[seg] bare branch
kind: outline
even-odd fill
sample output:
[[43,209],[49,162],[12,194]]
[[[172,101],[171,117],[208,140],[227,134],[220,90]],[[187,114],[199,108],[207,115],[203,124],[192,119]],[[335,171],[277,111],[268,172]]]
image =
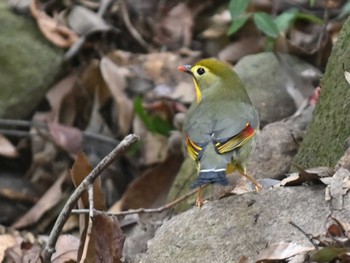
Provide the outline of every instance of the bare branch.
[[[171,208],[186,199],[195,194],[198,190],[198,188],[192,190],[186,194],[163,206],[156,208],[149,209],[141,208],[137,209],[133,209],[125,211],[117,212],[118,213],[107,212],[107,213],[102,211],[94,210],[95,213],[105,213],[110,216],[120,216],[132,214],[153,213],[159,213]],[[89,209],[74,209],[73,208],[72,213],[77,214],[86,214],[90,213]],[[206,185],[201,188],[208,186]]]
[[83,192],[88,190],[89,185],[92,185],[94,181],[116,158],[120,156],[134,143],[140,138],[136,135],[130,134],[123,139],[120,144],[99,163],[89,174],[81,183],[75,190],[66,203],[59,215],[51,232],[47,243],[42,253],[43,262],[49,263],[52,255],[55,251],[55,245],[63,227],[65,223],[70,215],[71,211]]

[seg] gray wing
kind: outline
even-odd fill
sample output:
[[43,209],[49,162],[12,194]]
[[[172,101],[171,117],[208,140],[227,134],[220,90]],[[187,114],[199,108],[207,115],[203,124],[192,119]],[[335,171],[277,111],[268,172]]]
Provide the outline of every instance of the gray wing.
[[194,142],[202,144],[208,143],[213,137],[218,140],[224,140],[232,137],[238,134],[245,129],[247,123],[249,123],[254,130],[259,128],[259,118],[255,109],[250,104],[248,108],[246,103],[239,102],[233,107],[233,102],[224,101],[221,103],[216,103],[210,107],[200,104],[196,107],[192,106],[189,111],[188,116],[185,120],[184,127],[185,132]]

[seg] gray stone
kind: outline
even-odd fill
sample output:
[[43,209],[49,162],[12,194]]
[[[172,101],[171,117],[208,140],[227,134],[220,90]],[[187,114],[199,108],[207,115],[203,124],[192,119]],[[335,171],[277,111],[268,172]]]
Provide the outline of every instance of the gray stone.
[[279,54],[282,62],[281,63],[271,51],[257,54],[245,56],[236,64],[235,69],[245,86],[252,101],[259,113],[262,126],[272,122],[278,121],[293,114],[303,101],[302,100],[307,98],[311,95],[313,90],[312,83],[312,79],[319,79],[321,75],[318,69],[296,57],[286,54]]
[[[264,190],[259,193],[252,192],[215,201],[205,204],[201,209],[194,208],[174,217],[163,225],[149,243],[148,251],[142,258],[141,263],[166,262],[170,263],[193,262],[237,262],[240,257],[244,255],[252,262],[256,259],[258,254],[269,244],[282,241],[289,242],[295,242],[302,245],[311,246],[306,237],[288,222],[292,221],[307,233],[314,235],[322,234],[326,231],[325,227],[328,216],[332,213],[328,202],[324,200],[325,186],[318,186],[306,186],[279,188]],[[344,198],[344,208],[340,211],[334,211],[332,216],[343,222],[347,222],[350,215],[349,193]]]
[[35,108],[42,98],[47,90],[61,71],[62,59],[62,51],[52,46],[42,35],[33,21],[27,18],[16,15],[10,11],[4,3],[0,1],[0,36],[0,59],[1,63],[0,78],[0,118],[23,118],[29,115]]
[[303,138],[306,131],[307,125],[311,122],[312,118],[313,106],[310,106],[302,111],[300,115],[291,117],[284,121],[275,122],[267,125],[257,134],[255,148],[248,161],[247,166],[248,173],[257,178],[264,178],[281,179],[289,172],[293,158],[299,149],[299,145]]

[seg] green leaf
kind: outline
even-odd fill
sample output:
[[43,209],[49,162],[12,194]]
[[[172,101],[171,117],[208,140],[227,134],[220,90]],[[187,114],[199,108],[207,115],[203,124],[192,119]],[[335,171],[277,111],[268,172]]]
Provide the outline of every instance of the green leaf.
[[279,32],[277,27],[272,17],[268,14],[264,12],[255,12],[253,16],[254,22],[258,29],[262,32],[268,36],[272,38],[277,39],[279,35]]
[[152,132],[155,132],[155,130],[153,126],[152,121],[150,117],[145,111],[142,104],[142,98],[139,96],[135,98],[134,103],[134,108],[135,112],[140,118],[143,122],[148,130]]
[[246,10],[249,5],[250,0],[231,0],[229,6],[229,8],[231,15],[232,20],[234,20],[238,18],[245,13]]
[[140,118],[143,122],[148,130],[151,132],[157,133],[166,136],[168,136],[171,130],[173,130],[173,126],[166,120],[158,116],[150,116],[144,109],[142,103],[142,98],[138,96],[138,97],[135,98],[134,103],[134,108],[135,112]]
[[172,125],[166,120],[158,116],[154,116],[152,119],[154,130],[155,128],[155,132],[165,136],[169,136],[170,135],[170,131],[174,129]]
[[271,51],[269,52],[273,51],[275,45],[275,41],[276,42],[274,38],[268,37],[266,38],[265,47],[265,51]]
[[243,15],[233,20],[229,28],[227,33],[228,35],[232,35],[238,31],[241,28],[245,25],[249,17],[248,13]]
[[297,13],[296,18],[297,19],[304,20],[318,24],[322,24],[325,22],[322,19],[316,16],[311,14],[301,13]]
[[277,17],[274,20],[279,32],[283,32],[290,28],[292,24],[296,18],[298,13],[298,10],[293,8],[281,14]]

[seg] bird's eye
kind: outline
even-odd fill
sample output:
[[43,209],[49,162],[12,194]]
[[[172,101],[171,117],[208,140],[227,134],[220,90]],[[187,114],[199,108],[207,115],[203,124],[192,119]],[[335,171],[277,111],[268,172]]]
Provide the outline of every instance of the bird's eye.
[[203,75],[205,73],[205,69],[201,67],[197,69],[197,73],[200,75]]

